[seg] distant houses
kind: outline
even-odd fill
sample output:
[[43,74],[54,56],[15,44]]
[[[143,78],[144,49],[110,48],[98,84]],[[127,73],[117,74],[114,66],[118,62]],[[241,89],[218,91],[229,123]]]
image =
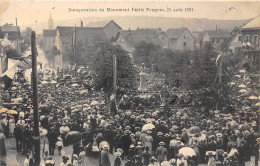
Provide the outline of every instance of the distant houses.
[[[260,66],[260,45],[259,41],[260,31],[260,16],[257,16],[257,17],[247,24],[245,26],[241,27],[241,34],[242,44],[242,48],[243,54],[244,52],[242,66],[248,71],[253,72],[257,72],[259,73]],[[260,80],[259,78],[259,74],[258,75],[258,80]]]
[[168,29],[166,32],[169,41],[168,46],[168,48],[175,51],[177,50],[184,51],[194,51],[195,43],[195,39],[194,37],[187,28],[183,27],[182,28],[172,29]]
[[69,27],[57,26],[56,30],[55,31],[55,40],[54,45],[57,50],[62,54],[55,56],[55,63],[54,63],[56,67],[60,67],[67,66],[70,62],[66,59],[65,59],[63,55],[67,52],[72,49],[73,45],[73,42],[78,43],[91,45],[92,44],[103,41],[111,42],[114,41],[118,34],[118,33],[123,29],[119,26],[113,21],[108,22],[106,25],[97,25],[99,26],[98,28],[96,24],[89,27],[85,27],[83,26],[83,22],[81,21],[80,27]]
[[232,35],[228,44],[229,51],[231,51],[233,53],[237,53],[241,50],[242,44],[242,34],[240,30],[239,30],[233,34]]
[[52,51],[54,46],[55,41],[56,31],[54,30],[43,30],[43,35],[44,41],[43,39],[44,43],[43,42],[44,46],[45,51]]
[[1,35],[3,38],[3,36],[7,38],[13,45],[17,52],[20,52],[21,51],[20,40],[20,28],[19,26],[15,26],[12,24],[5,24],[4,26],[0,26],[1,31]]
[[149,28],[143,29],[138,28],[135,30],[126,30],[120,31],[117,37],[115,42],[121,46],[122,48],[131,53],[134,51],[135,47],[136,46],[141,42],[152,43],[156,45],[160,45],[161,47],[166,48],[168,47],[168,40],[167,36],[160,28],[156,29],[147,29]]
[[210,42],[212,44],[213,48],[215,48],[216,51],[221,51],[222,49],[222,44],[227,44],[229,40],[231,35],[229,35],[231,34],[227,31],[217,29],[215,30],[208,30],[204,31],[204,33],[200,43],[201,43],[201,48],[203,47],[206,42]]
[[161,46],[161,47],[175,51],[192,51],[202,49],[206,42],[210,42],[216,51],[223,51],[223,47],[228,47],[227,49],[234,53],[240,50],[242,46],[242,34],[240,30],[235,33],[231,33],[227,31],[218,29],[214,30],[195,31],[191,32],[186,27],[170,29],[164,31],[160,28],[138,28],[134,30],[123,30],[117,23],[112,20],[108,22],[92,22],[84,26],[82,20],[79,27],[75,27],[57,26],[55,30],[50,28],[53,27],[53,21],[50,15],[49,23],[49,29],[43,31],[44,43],[44,47],[45,51],[52,51],[53,49],[58,51],[60,55],[55,55],[54,60],[55,67],[61,67],[69,65],[69,60],[64,55],[73,49],[73,47],[79,43],[89,45],[104,41],[113,43],[115,45],[120,45],[124,49],[130,53],[132,53],[137,45],[142,42],[150,43]]

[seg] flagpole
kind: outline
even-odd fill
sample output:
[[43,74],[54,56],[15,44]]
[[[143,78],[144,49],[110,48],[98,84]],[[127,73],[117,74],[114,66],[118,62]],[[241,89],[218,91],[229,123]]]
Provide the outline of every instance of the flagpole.
[[116,96],[116,83],[117,75],[117,71],[116,68],[117,70],[116,56],[117,55],[113,55],[113,91]]
[[37,59],[36,40],[36,35],[34,31],[31,34],[31,44],[32,62],[32,73],[33,99],[34,120],[33,131],[34,155],[33,153],[34,161],[34,166],[39,166],[40,164],[40,143],[39,126],[39,122],[38,103],[38,91],[37,72]]

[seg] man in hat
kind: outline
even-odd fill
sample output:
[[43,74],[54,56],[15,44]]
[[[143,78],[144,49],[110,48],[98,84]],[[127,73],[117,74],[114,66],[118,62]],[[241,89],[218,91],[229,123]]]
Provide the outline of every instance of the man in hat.
[[3,129],[0,129],[0,158],[4,158],[4,157],[6,154],[5,139],[6,138],[3,132]]
[[55,128],[53,127],[52,126],[50,130],[47,135],[47,136],[49,143],[49,153],[50,155],[54,155],[55,146],[57,141],[57,135],[55,131]]
[[127,156],[128,156],[129,151],[129,147],[130,147],[132,140],[131,142],[130,132],[131,131],[127,130],[123,133],[125,134],[120,138],[120,142],[122,143],[123,154],[122,156],[123,158]]
[[23,132],[21,128],[20,124],[17,124],[15,128],[14,129],[14,134],[16,141],[16,146],[17,152],[20,152],[21,151],[22,143],[22,132]]
[[165,147],[164,148],[165,144],[164,142],[161,142],[160,141],[159,146],[156,150],[155,155],[157,158],[159,163],[163,163],[162,162],[167,160],[168,152],[166,148]]
[[103,148],[103,150],[101,150],[100,162],[100,166],[111,166],[111,163],[109,157],[108,149],[108,145],[104,145]]

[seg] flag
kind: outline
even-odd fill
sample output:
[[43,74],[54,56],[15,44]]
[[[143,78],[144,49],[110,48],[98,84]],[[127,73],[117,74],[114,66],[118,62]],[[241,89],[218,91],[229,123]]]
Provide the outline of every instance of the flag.
[[219,54],[216,59],[216,66],[218,66],[218,64],[221,59],[223,55],[221,54]]
[[2,39],[0,39],[0,45],[4,47],[6,47],[11,46],[9,47],[14,48],[14,44],[11,42],[5,37]]
[[32,63],[30,58],[28,57],[24,57],[17,60],[9,60],[10,63],[8,65],[8,70],[3,73],[0,78],[0,82],[2,82],[5,86],[5,90],[9,88],[11,85],[13,78],[14,80],[15,73],[19,70],[26,70],[32,68]]

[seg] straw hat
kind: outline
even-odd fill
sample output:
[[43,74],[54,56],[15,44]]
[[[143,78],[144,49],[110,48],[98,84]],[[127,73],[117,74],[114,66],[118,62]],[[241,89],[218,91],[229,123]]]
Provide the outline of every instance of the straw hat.
[[166,144],[164,142],[160,142],[159,144],[160,146],[164,146]]

